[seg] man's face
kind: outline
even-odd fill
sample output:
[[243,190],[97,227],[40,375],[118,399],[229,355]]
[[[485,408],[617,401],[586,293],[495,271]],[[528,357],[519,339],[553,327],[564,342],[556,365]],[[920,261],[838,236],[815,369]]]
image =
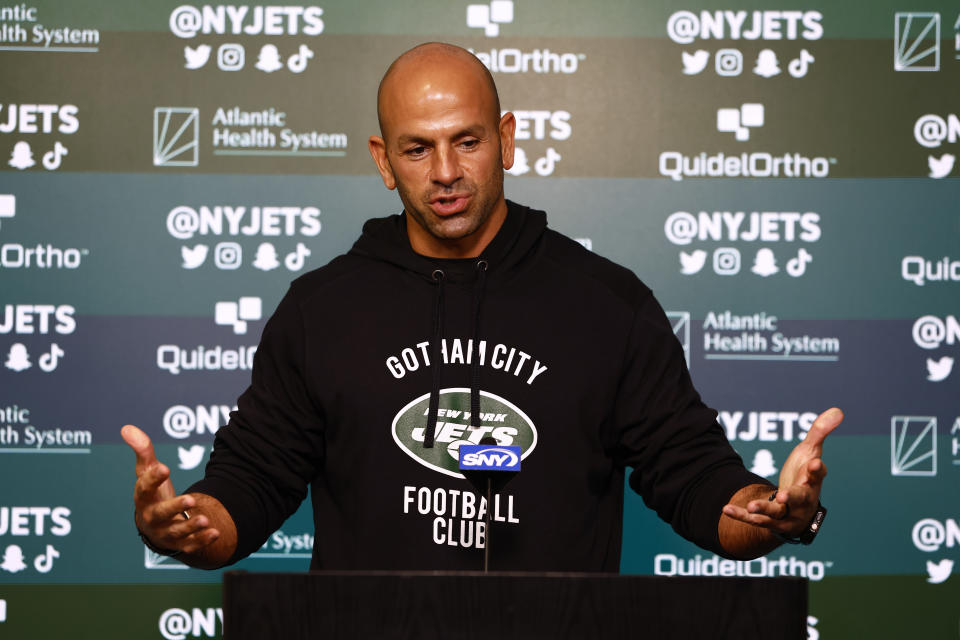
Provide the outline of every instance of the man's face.
[[492,217],[505,216],[505,203],[503,199],[503,169],[512,165],[514,119],[510,113],[497,120],[492,94],[480,77],[462,62],[455,61],[446,67],[436,65],[401,71],[385,88],[380,99],[384,138],[371,138],[370,148],[386,186],[397,189],[407,213],[421,229],[410,229],[412,242],[419,235],[432,247],[451,251],[471,245],[486,235],[481,251],[493,234],[486,234]]

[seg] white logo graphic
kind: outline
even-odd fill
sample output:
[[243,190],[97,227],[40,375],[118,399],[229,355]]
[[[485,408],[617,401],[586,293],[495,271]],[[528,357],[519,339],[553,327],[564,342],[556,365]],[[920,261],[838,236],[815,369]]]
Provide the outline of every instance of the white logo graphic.
[[215,245],[214,256],[215,267],[224,270],[236,270],[242,265],[242,248],[240,244],[233,242],[222,242]]
[[815,627],[819,621],[815,616],[807,615],[807,640],[819,640],[819,632]]
[[199,267],[205,262],[208,252],[208,246],[199,244],[192,248],[185,246],[181,247],[181,254],[183,261],[182,266],[186,269],[195,269]]
[[212,608],[204,609],[194,608],[191,613],[183,609],[173,608],[165,611],[161,616],[159,622],[159,629],[162,636],[167,640],[184,640],[188,635],[192,637],[206,637],[211,638],[218,637],[222,631],[223,616],[221,608]]
[[187,449],[178,446],[179,468],[185,470],[191,470],[196,468],[202,461],[205,451],[204,446],[197,444]]
[[800,248],[796,257],[788,261],[786,269],[788,274],[793,277],[800,277],[805,274],[807,264],[812,261],[812,256],[805,248]]
[[294,73],[301,73],[306,69],[308,60],[314,58],[314,52],[305,45],[300,45],[298,53],[289,57],[287,65],[289,70]]
[[155,553],[144,547],[144,568],[149,570],[160,569],[187,570],[188,566],[181,563],[174,558]]
[[955,344],[960,338],[960,324],[954,315],[947,316],[945,321],[935,316],[929,315],[920,318],[913,324],[912,335],[915,342],[920,348],[931,350],[939,347],[945,342],[949,345]]
[[5,622],[7,615],[7,604],[5,599],[0,599],[0,623]]
[[945,178],[952,170],[956,159],[953,154],[945,153],[939,158],[932,156],[928,156],[929,177],[936,179]]
[[154,126],[153,165],[158,166],[198,166],[198,161],[199,129],[198,130],[199,110],[195,108],[175,107],[159,107],[154,109]]
[[267,73],[271,73],[280,69],[284,66],[276,46],[272,44],[265,44],[262,48],[258,56],[258,60],[256,64],[256,68]]
[[825,576],[826,569],[833,567],[833,561],[805,561],[794,556],[788,557],[782,555],[778,558],[765,556],[749,561],[738,561],[720,558],[717,554],[706,558],[699,554],[691,558],[684,559],[674,554],[661,553],[654,556],[654,574],[666,576],[689,576],[762,577],[790,576],[808,578],[812,581],[821,581]]
[[42,160],[44,168],[51,171],[60,168],[62,161],[62,157],[68,154],[68,148],[58,141],[55,144],[54,149],[44,154]]
[[[554,172],[556,164],[563,157],[552,147],[548,147],[544,156],[538,159],[534,163],[534,169],[537,174],[544,177],[551,175]],[[515,147],[514,164],[509,173],[514,176],[520,176],[528,172],[530,168],[527,154],[521,147]]]
[[54,371],[57,367],[59,363],[59,359],[66,353],[56,343],[52,343],[50,352],[42,354],[39,360],[39,366],[43,371],[48,373]]
[[20,141],[15,144],[8,164],[12,167],[20,170],[24,170],[35,165],[31,148],[28,142],[24,141]]
[[493,0],[488,4],[472,4],[467,7],[466,23],[468,27],[483,29],[486,36],[495,37],[499,35],[499,24],[513,23],[514,15],[514,4],[512,0]]
[[300,271],[304,266],[306,257],[311,256],[311,251],[304,243],[300,242],[294,251],[287,255],[285,259],[285,265],[288,270],[293,271]]
[[0,222],[4,218],[11,218],[15,217],[16,211],[16,199],[15,195],[5,194],[0,194]]
[[15,544],[10,544],[5,550],[2,563],[0,563],[0,569],[10,573],[17,573],[26,569],[27,565],[24,561],[24,555],[21,547]]
[[929,576],[926,582],[933,584],[939,584],[945,582],[951,575],[954,565],[954,560],[944,558],[938,564],[928,560],[926,564],[927,571]]
[[891,474],[895,476],[937,476],[937,417],[905,416],[894,416],[891,420]]
[[52,570],[54,561],[55,559],[60,557],[60,553],[53,546],[48,544],[44,553],[37,556],[34,560],[34,568],[40,573],[48,573]]
[[674,333],[681,344],[683,349],[688,369],[689,369],[691,364],[690,351],[691,347],[690,334],[690,312],[665,311]]
[[262,317],[262,300],[258,297],[241,297],[238,302],[217,302],[215,308],[215,321],[217,325],[232,326],[234,333],[238,335],[247,334],[247,321],[259,321]]
[[[199,435],[205,433],[215,434],[222,424],[229,422],[230,414],[233,409],[227,405],[216,405],[188,407],[183,405],[170,406],[165,412],[162,421],[165,432],[175,439],[184,439],[195,433]],[[194,450],[183,450],[188,453]]]
[[815,62],[815,57],[805,49],[802,49],[799,57],[792,60],[788,66],[788,70],[791,76],[795,78],[799,78],[804,77],[807,73],[809,68],[809,64]]
[[947,256],[935,262],[927,260],[920,256],[907,256],[902,260],[901,271],[903,279],[913,282],[918,286],[923,286],[927,282],[951,281],[960,282],[960,260],[952,260]]
[[738,249],[730,247],[723,247],[716,250],[713,256],[713,267],[716,274],[723,276],[733,276],[740,272],[741,266],[741,256]]
[[822,15],[819,11],[781,11],[775,10],[753,11],[711,11],[703,10],[698,14],[688,11],[679,11],[672,14],[667,22],[667,33],[671,40],[679,44],[692,44],[697,38],[723,40],[795,40],[801,38],[808,40],[818,40],[823,36]]
[[276,249],[269,241],[259,244],[253,265],[256,268],[263,271],[269,271],[278,268],[280,265]]
[[960,136],[960,119],[954,114],[949,114],[946,119],[936,114],[925,114],[916,121],[914,128],[914,137],[918,144],[927,148],[937,148],[945,141],[955,144]]
[[755,454],[750,471],[765,478],[777,473],[778,470],[774,463],[773,453],[766,449],[760,449]]
[[775,53],[772,49],[762,49],[759,53],[753,72],[757,75],[766,78],[772,77],[781,73],[779,66],[779,62]]
[[914,526],[912,532],[912,541],[917,549],[924,552],[937,552],[944,544],[948,548],[952,548],[956,545],[960,545],[960,527],[954,519],[947,519],[945,524],[933,518],[927,518],[917,522]]
[[707,253],[702,250],[696,250],[691,253],[680,251],[681,273],[685,275],[690,275],[698,273],[702,269],[705,264]]
[[755,103],[745,103],[739,108],[722,108],[717,110],[717,129],[721,132],[733,132],[738,141],[749,141],[749,127],[756,128],[764,125],[764,105]]
[[943,356],[938,361],[931,358],[927,359],[928,380],[935,382],[943,381],[951,374],[954,363],[954,358],[947,356]]
[[692,54],[686,52],[682,52],[683,73],[687,75],[695,75],[701,73],[705,68],[709,60],[710,56],[709,52],[705,50],[698,50]]
[[211,46],[203,44],[193,48],[188,45],[184,47],[185,68],[193,70],[201,68],[208,62],[211,52]]
[[32,366],[26,346],[21,343],[14,343],[11,347],[5,363],[6,368],[16,372],[21,372],[28,369]]
[[323,8],[315,6],[286,6],[276,5],[260,6],[206,5],[201,8],[189,5],[181,5],[171,12],[169,20],[169,28],[175,36],[186,39],[192,38],[199,34],[265,35],[270,36],[297,35],[318,36],[324,31]]
[[762,248],[758,250],[755,258],[753,267],[751,269],[752,272],[762,277],[767,277],[780,271],[776,264],[776,259],[772,250],[768,248]]
[[245,50],[242,45],[234,43],[226,43],[218,47],[217,64],[220,69],[226,71],[237,71],[242,70],[245,64]]
[[718,75],[727,77],[738,76],[742,73],[743,65],[743,57],[741,52],[736,49],[721,49],[717,51],[715,58],[715,70]]
[[[928,12],[897,12],[895,16],[895,37],[894,70],[899,71],[938,71],[940,66],[940,14]],[[933,43],[929,44],[932,37]]]

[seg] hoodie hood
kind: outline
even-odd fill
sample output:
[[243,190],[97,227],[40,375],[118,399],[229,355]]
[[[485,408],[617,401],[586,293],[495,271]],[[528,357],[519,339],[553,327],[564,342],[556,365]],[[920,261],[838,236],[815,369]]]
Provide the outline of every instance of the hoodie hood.
[[474,264],[480,258],[488,263],[488,278],[501,279],[518,266],[537,244],[546,229],[546,214],[542,211],[534,210],[507,200],[508,213],[502,226],[494,238],[477,259],[442,259],[423,256],[412,250],[407,233],[407,221],[404,213],[368,220],[363,227],[363,233],[348,253],[393,264],[400,268],[419,274],[426,279],[432,281],[434,272],[441,264],[449,282],[471,282],[476,278]]

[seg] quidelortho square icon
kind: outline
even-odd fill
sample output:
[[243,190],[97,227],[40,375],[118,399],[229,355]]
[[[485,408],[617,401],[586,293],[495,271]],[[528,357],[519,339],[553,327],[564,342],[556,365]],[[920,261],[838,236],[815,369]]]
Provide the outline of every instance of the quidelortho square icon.
[[937,472],[937,418],[928,416],[894,416],[891,420],[891,474],[895,476],[935,476]]

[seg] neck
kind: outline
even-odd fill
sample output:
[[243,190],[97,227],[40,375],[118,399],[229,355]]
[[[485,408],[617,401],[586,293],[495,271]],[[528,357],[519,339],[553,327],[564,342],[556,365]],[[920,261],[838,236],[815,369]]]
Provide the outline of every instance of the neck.
[[407,233],[412,249],[420,255],[432,258],[449,259],[472,258],[480,256],[502,227],[507,215],[507,206],[505,200],[501,197],[488,218],[477,230],[466,236],[459,238],[439,238],[427,232],[409,213],[405,213],[407,224]]

